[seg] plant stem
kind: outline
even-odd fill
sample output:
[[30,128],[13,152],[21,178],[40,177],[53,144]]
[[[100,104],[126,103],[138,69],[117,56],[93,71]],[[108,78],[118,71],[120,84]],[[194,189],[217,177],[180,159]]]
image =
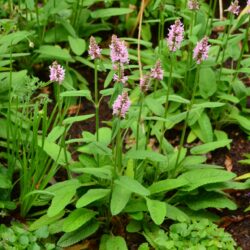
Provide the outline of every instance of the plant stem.
[[175,172],[177,168],[179,163],[179,159],[181,154],[181,150],[182,150],[184,144],[184,140],[186,135],[187,126],[190,112],[191,112],[192,107],[194,103],[194,100],[198,85],[199,79],[200,65],[198,65],[196,73],[194,87],[194,92],[193,90],[192,95],[190,103],[189,103],[187,111],[186,116],[184,123],[184,125],[181,136],[180,145],[178,151],[176,162],[174,170]]
[[120,125],[119,123],[119,127],[116,137],[116,149],[115,166],[115,174],[118,175],[120,174],[122,166],[122,149],[121,132]]
[[[98,88],[98,75],[97,64],[97,60],[95,60],[94,65],[95,63],[94,76],[94,85],[95,91],[94,89],[95,93],[95,115],[96,131],[96,140],[98,143],[99,139],[99,105]],[[97,153],[97,164],[99,168],[99,156]]]
[[[164,118],[166,121],[167,117],[168,110],[169,104],[169,100],[170,90],[172,82],[173,65],[172,55],[170,53],[170,71],[168,80],[167,91],[166,95],[165,106]],[[160,153],[161,153],[163,149],[163,145],[162,145],[165,132],[165,121],[163,121],[161,132],[160,143]]]
[[[246,46],[248,42],[248,38],[250,25],[250,18],[248,17],[249,19],[247,25],[246,31],[245,32],[245,36],[241,50],[240,56],[237,62],[236,71],[236,73],[234,75],[232,83],[233,82],[234,82],[236,78],[237,78],[239,73],[238,71],[240,67],[240,65],[244,52]],[[229,92],[230,94],[231,90],[231,86],[233,85],[230,85]]]
[[136,150],[140,149],[139,148],[139,134],[140,128],[139,130],[140,126],[141,116],[142,112],[143,100],[143,94],[141,93],[139,100],[139,106],[140,104],[138,118],[137,123],[136,138]]

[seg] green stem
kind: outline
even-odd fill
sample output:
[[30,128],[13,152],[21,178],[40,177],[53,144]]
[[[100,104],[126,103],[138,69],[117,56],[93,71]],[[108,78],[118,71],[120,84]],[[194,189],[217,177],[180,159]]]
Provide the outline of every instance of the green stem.
[[116,148],[115,165],[115,174],[118,175],[121,173],[122,163],[122,146],[121,135],[121,131],[120,127],[119,127],[116,137]]
[[[97,60],[95,60],[94,78],[94,85],[95,91],[94,89],[95,95],[95,115],[96,131],[96,140],[98,143],[99,139],[99,105],[98,88],[98,75],[97,64]],[[99,155],[97,155],[97,164],[99,168]]]
[[175,166],[174,171],[176,171],[178,166],[181,153],[184,144],[184,140],[186,135],[187,126],[190,112],[191,112],[192,107],[194,103],[194,100],[198,85],[199,79],[200,65],[198,65],[196,73],[194,87],[194,92],[193,90],[192,95],[190,103],[189,103],[187,111],[186,116],[184,123],[184,125],[181,136],[180,145],[178,151],[176,162]]
[[140,149],[139,148],[139,135],[141,116],[142,112],[143,100],[143,94],[141,94],[139,100],[140,105],[139,110],[138,118],[137,123],[136,138],[136,150]]
[[[240,65],[244,52],[246,46],[248,42],[248,38],[250,25],[250,18],[249,18],[246,30],[245,36],[241,50],[240,56],[237,62],[236,71],[236,73],[234,75],[232,83],[233,82],[234,82],[237,77],[238,77]],[[230,85],[229,92],[230,94],[231,90],[231,86],[233,85]]]
[[[166,121],[167,117],[168,110],[169,104],[169,100],[170,90],[172,82],[173,65],[172,57],[170,54],[170,71],[168,81],[166,97],[165,104],[164,118]],[[165,132],[165,120],[162,125],[160,141],[160,153],[161,153],[163,149],[163,145],[162,145]]]

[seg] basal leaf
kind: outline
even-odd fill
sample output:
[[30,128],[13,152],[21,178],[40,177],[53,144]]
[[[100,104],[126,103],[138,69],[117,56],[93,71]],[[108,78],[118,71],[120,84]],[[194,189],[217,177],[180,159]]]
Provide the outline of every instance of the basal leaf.
[[156,225],[161,225],[163,222],[165,218],[167,212],[166,208],[166,204],[167,203],[156,200],[152,200],[147,198],[146,201],[149,212],[152,219]]
[[110,189],[89,189],[84,195],[79,198],[76,204],[77,209],[78,208],[86,206],[91,203],[95,201],[103,198],[109,195],[110,193]]
[[70,36],[68,38],[70,46],[72,50],[75,54],[79,56],[83,54],[85,52],[86,48],[86,43],[84,39],[74,37]]
[[91,13],[91,17],[94,18],[104,18],[114,16],[129,14],[129,13],[133,12],[133,9],[127,8],[107,8],[105,9],[99,9],[92,12]]
[[63,231],[66,232],[71,232],[77,229],[92,219],[96,214],[94,211],[87,209],[83,208],[79,208],[71,212],[67,218],[65,218],[63,225]]

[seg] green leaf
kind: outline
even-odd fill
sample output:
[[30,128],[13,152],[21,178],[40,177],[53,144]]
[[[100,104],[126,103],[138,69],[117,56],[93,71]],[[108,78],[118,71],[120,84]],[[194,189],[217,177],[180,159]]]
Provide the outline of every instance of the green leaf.
[[217,149],[220,148],[224,147],[228,145],[233,141],[231,140],[223,140],[219,141],[211,142],[196,146],[192,148],[190,152],[193,154],[205,154],[209,152]]
[[167,203],[156,200],[152,200],[147,198],[146,201],[149,212],[152,219],[156,225],[161,225],[163,222],[165,218],[167,212],[166,208],[166,204]]
[[130,191],[138,194],[143,196],[147,196],[151,194],[150,193],[148,189],[147,189],[143,186],[138,181],[127,176],[120,176],[118,180],[115,180],[115,183],[118,184],[124,188]]
[[46,214],[41,217],[35,221],[29,226],[29,230],[32,231],[36,230],[42,227],[42,226],[51,224],[56,221],[57,221],[61,218],[63,217],[65,212],[63,211],[62,211],[56,215],[52,217],[50,217],[47,215]]
[[167,180],[163,180],[156,182],[154,182],[148,189],[151,193],[152,194],[163,192],[167,192],[171,190],[175,189],[179,187],[184,186],[188,183],[185,179],[165,179]]
[[8,189],[12,187],[12,183],[10,179],[9,179],[7,175],[0,173],[0,188],[4,189]]
[[84,173],[92,175],[99,178],[111,180],[112,176],[111,168],[108,166],[104,167],[96,168],[93,167],[85,168],[84,167],[80,168],[71,168],[71,172],[72,171],[76,173]]
[[211,68],[202,68],[200,69],[199,80],[199,87],[201,96],[205,99],[206,99],[211,96],[215,93],[217,89],[215,73]]
[[[250,178],[250,173],[245,173],[247,174],[244,174],[235,178],[235,180],[242,180]],[[246,164],[250,164],[250,160],[249,162]],[[240,160],[239,162],[241,162]]]
[[78,208],[86,206],[93,202],[97,200],[99,200],[109,195],[110,193],[110,189],[89,189],[84,195],[79,198],[76,204],[77,209]]
[[130,198],[131,194],[131,192],[123,187],[115,183],[113,187],[113,190],[112,194],[110,207],[111,209],[111,213],[112,215],[116,215],[120,213],[124,208],[128,202]]
[[169,204],[166,204],[166,208],[167,212],[166,217],[171,219],[172,220],[182,222],[190,221],[190,220],[189,216],[180,209],[176,207]]
[[63,227],[63,231],[66,232],[71,232],[77,229],[92,219],[96,214],[94,211],[88,209],[82,208],[78,208],[69,214],[69,216],[64,220]]
[[64,125],[69,125],[75,123],[73,122],[78,122],[86,120],[91,118],[95,116],[94,114],[87,114],[89,115],[84,115],[71,117],[64,119],[63,122]]
[[54,127],[48,135],[47,138],[47,140],[51,142],[55,142],[59,137],[60,139],[60,136],[62,136],[65,130],[66,129],[62,126],[58,126]]
[[184,173],[177,178],[183,179],[183,178],[188,182],[187,186],[182,187],[181,190],[187,191],[191,191],[198,188],[198,187],[206,185],[210,183],[216,183],[228,181],[233,179],[236,175],[233,173],[228,171],[217,169],[207,168],[203,168],[205,169],[194,169],[190,171]]
[[93,234],[97,231],[99,227],[99,223],[95,221],[90,221],[88,224],[84,225],[76,230],[72,232],[66,233],[60,238],[57,244],[60,247],[67,247],[73,245],[78,242],[87,238]]
[[75,54],[79,56],[83,54],[85,52],[86,48],[86,43],[84,39],[72,37],[73,36],[69,36],[68,38],[70,46],[72,50]]
[[73,58],[70,56],[69,51],[58,46],[44,45],[42,45],[36,52],[40,54],[40,57],[45,58],[52,59],[52,60],[56,59],[70,62],[74,62]]
[[212,126],[210,120],[208,116],[204,111],[201,115],[201,116],[198,120],[198,125],[199,123],[200,130],[202,134],[202,138],[204,138],[204,142],[209,143],[207,142],[212,142],[213,140],[213,131]]
[[153,151],[141,150],[130,150],[130,151],[126,153],[126,159],[138,159],[143,160],[148,159],[152,161],[161,162],[163,162],[167,160],[166,156],[163,155]]
[[47,216],[52,217],[56,215],[62,211],[71,201],[76,192],[76,190],[79,186],[80,184],[78,180],[74,180],[76,181],[69,183],[69,184],[64,186],[63,188],[54,192],[55,196],[53,197],[51,205],[48,210],[47,212]]
[[109,237],[106,242],[106,249],[109,250],[128,250],[126,243],[123,237],[119,236],[109,236]]
[[107,8],[105,9],[101,9],[91,12],[91,17],[94,18],[104,18],[114,16],[129,14],[129,13],[133,12],[133,9],[127,8]]
[[194,104],[192,109],[201,108],[214,108],[221,107],[225,105],[225,103],[217,102],[202,102],[204,103]]
[[163,116],[164,112],[165,112],[164,108],[160,102],[158,101],[160,100],[155,99],[150,96],[147,96],[145,99],[145,103],[150,111],[151,111],[158,116]]
[[91,100],[92,99],[91,94],[92,93],[88,90],[75,90],[71,91],[67,91],[60,93],[60,96],[63,97],[85,97],[89,100]]
[[191,209],[196,211],[199,210],[209,208],[218,208],[216,209],[223,208],[227,208],[231,210],[235,210],[237,207],[235,203],[224,195],[218,193],[212,192],[206,192],[206,193],[194,196],[193,198],[189,197],[189,199],[186,199],[185,202]]

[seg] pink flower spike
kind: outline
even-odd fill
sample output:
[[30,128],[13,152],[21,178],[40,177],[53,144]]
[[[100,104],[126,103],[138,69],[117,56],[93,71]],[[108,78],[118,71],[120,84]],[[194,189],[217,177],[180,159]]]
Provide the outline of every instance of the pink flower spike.
[[117,62],[121,64],[129,63],[128,52],[127,48],[124,41],[121,41],[116,35],[112,35],[111,45],[109,46],[110,48],[110,56],[113,63],[115,63]]
[[65,77],[65,71],[63,67],[59,64],[58,65],[57,61],[54,61],[50,67],[49,65],[50,73],[50,81],[57,82],[60,84],[62,83]]
[[193,11],[199,10],[200,7],[199,4],[198,0],[189,0],[188,3],[188,8],[191,10],[195,10]]
[[160,60],[158,60],[155,65],[154,68],[151,69],[151,73],[150,75],[153,79],[162,80],[163,80],[163,71],[162,69]]
[[98,46],[94,37],[92,36],[91,35],[90,40],[89,48],[88,52],[91,58],[91,59],[95,60],[94,59],[100,58],[101,54],[101,50],[99,46]]
[[121,118],[125,118],[125,116],[131,104],[131,103],[128,97],[128,93],[127,92],[123,92],[122,95],[118,95],[117,99],[116,100],[113,105],[113,115],[115,115]]
[[176,24],[171,25],[168,36],[167,41],[169,49],[169,50],[173,52],[180,48],[182,42],[184,38],[184,29],[183,25],[180,20],[176,20],[175,23]]
[[231,4],[227,10],[228,11],[232,13],[233,14],[238,15],[240,10],[240,8],[238,0],[234,0],[236,1],[231,2]]
[[147,92],[149,88],[150,82],[151,79],[149,75],[146,75],[141,78],[140,79],[140,90],[145,93]]
[[120,68],[120,78],[118,74],[114,74],[113,79],[115,82],[120,82],[125,85],[128,80],[128,76],[125,76],[124,71],[123,65],[121,65]]
[[198,65],[199,63],[200,65],[200,63],[208,58],[208,53],[210,46],[209,44],[208,46],[208,39],[209,38],[205,37],[200,41],[199,41],[194,49],[193,54],[193,59],[195,59]]

